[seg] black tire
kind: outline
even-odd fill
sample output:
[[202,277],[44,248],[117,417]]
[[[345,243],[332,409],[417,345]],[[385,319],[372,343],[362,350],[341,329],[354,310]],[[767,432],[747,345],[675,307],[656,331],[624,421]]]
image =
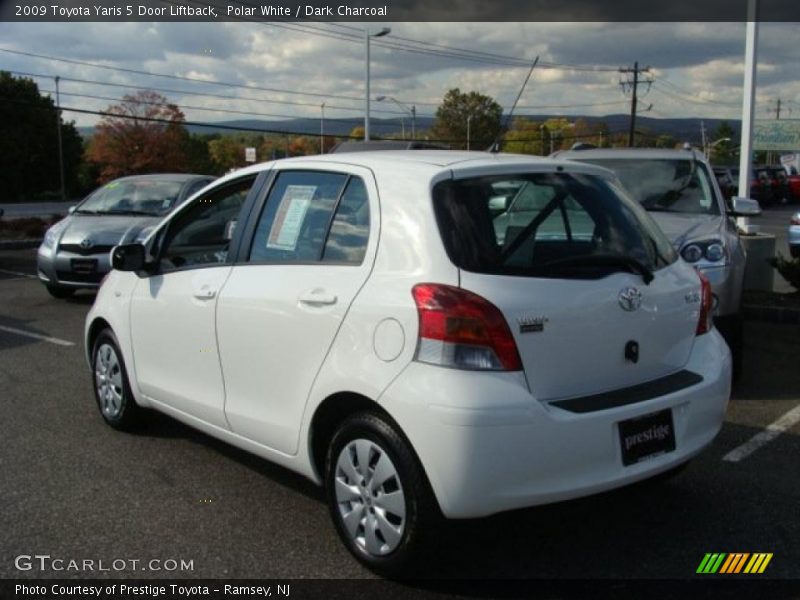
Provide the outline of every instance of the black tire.
[[[339,427],[333,437],[327,453],[325,467],[325,486],[329,509],[337,532],[345,545],[355,558],[374,572],[387,577],[403,577],[408,575],[427,553],[441,526],[443,518],[426,476],[415,454],[397,426],[388,417],[372,412],[361,412],[348,417]],[[365,440],[374,445],[371,457],[377,462],[383,455],[373,450],[375,446],[390,459],[405,499],[405,514],[402,520],[402,534],[396,546],[386,553],[380,555],[368,552],[366,545],[366,533],[371,513],[380,510],[380,493],[391,492],[394,487],[389,479],[383,489],[375,492],[375,507],[364,502],[340,503],[336,493],[336,476],[348,477],[336,467],[343,449],[350,448],[358,440]],[[348,532],[342,511],[349,508],[354,511],[358,510],[357,530],[364,533],[362,542]],[[368,497],[370,482],[362,481],[362,488]],[[388,516],[397,521],[396,516],[388,512]]]
[[75,293],[75,289],[67,287],[54,285],[47,285],[46,288],[49,294],[53,297],[59,299],[65,299],[70,297]]
[[[131,391],[123,357],[116,338],[110,329],[104,329],[97,337],[92,350],[92,385],[97,405],[101,415],[106,423],[117,430],[131,430],[141,423],[144,410],[137,405]],[[102,397],[98,382],[103,376],[108,382],[107,392],[113,394],[113,401]],[[107,352],[109,348],[113,351],[115,366],[109,367],[109,356]]]
[[800,258],[800,245],[790,245],[790,253],[792,258]]

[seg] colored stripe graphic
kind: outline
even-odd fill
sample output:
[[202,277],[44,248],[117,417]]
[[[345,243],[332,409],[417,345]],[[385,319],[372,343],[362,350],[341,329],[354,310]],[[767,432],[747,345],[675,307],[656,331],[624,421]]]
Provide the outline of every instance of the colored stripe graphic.
[[773,557],[773,553],[706,553],[696,571],[699,574],[757,574],[764,573],[767,566]]

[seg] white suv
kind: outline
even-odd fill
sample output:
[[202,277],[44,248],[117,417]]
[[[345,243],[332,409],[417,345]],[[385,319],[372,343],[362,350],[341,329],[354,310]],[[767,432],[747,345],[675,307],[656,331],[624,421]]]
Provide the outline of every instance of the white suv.
[[[86,347],[101,415],[113,427],[130,428],[144,408],[153,408],[324,484],[336,529],[352,554],[378,572],[399,574],[419,552],[438,517],[468,518],[600,492],[675,469],[708,446],[721,427],[730,394],[731,363],[728,348],[712,325],[710,288],[704,277],[681,260],[644,210],[625,196],[611,172],[591,165],[518,156],[438,151],[359,153],[292,159],[258,165],[231,174],[182,205],[142,244],[118,246],[111,252],[114,269],[104,282],[86,321]],[[503,212],[523,199],[528,214]]]

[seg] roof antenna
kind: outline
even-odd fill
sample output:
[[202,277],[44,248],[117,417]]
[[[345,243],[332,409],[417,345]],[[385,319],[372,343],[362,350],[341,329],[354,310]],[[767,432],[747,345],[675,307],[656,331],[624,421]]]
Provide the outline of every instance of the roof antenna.
[[507,116],[504,124],[498,133],[490,148],[490,152],[495,153],[499,152],[509,123],[515,109],[535,68],[539,60],[539,56],[537,56],[534,61],[512,106]]

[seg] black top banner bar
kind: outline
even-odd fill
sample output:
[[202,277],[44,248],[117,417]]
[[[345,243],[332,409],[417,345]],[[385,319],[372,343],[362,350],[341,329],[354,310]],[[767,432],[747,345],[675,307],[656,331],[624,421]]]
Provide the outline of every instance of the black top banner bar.
[[[0,0],[0,21],[40,22],[95,21],[101,22],[162,21],[193,22],[235,21],[291,21],[462,22],[565,22],[735,22],[748,20],[748,0],[671,0],[667,2],[644,2],[637,0],[307,0]],[[756,20],[768,22],[800,22],[800,5],[797,0],[755,0],[757,4]]]

